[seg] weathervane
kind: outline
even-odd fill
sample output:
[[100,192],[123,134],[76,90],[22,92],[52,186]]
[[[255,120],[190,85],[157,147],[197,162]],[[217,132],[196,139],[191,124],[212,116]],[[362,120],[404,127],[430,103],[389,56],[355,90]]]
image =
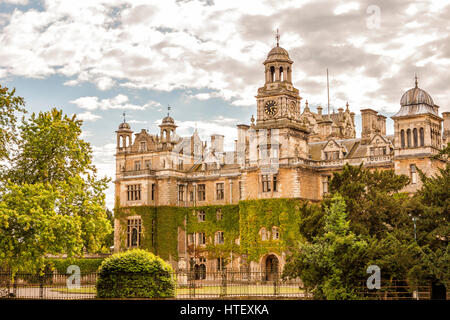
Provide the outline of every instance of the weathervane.
[[280,36],[278,28],[277,29],[276,38],[275,36],[277,43],[277,47],[279,47],[279,42]]
[[416,72],[415,75],[415,87],[418,88],[418,78]]
[[169,104],[168,105],[167,109],[168,109],[167,115],[168,117],[171,109],[171,108]]
[[125,117],[126,115],[124,110],[123,114],[124,122],[123,120],[124,124],[126,122]]

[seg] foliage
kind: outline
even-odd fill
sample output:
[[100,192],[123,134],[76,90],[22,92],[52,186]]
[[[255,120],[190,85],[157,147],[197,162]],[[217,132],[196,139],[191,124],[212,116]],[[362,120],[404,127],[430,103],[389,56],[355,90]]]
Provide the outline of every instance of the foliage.
[[366,252],[368,245],[366,241],[357,236],[350,230],[349,223],[345,209],[345,200],[337,193],[332,199],[329,207],[324,208],[326,212],[325,217],[324,234],[315,238],[313,243],[301,243],[300,246],[288,260],[284,272],[284,277],[300,277],[306,288],[312,292],[317,299],[329,299],[333,300],[348,299],[358,299],[362,298],[359,292],[358,287],[364,274],[367,261]]
[[100,266],[104,259],[102,258],[69,258],[65,259],[59,258],[47,258],[45,261],[49,268],[56,271],[61,274],[67,274],[67,268],[71,265],[75,265],[81,268],[80,269],[81,273],[86,273],[97,272]]
[[330,189],[331,195],[337,193],[341,194],[347,205],[348,216],[351,221],[351,230],[357,234],[376,236],[379,239],[384,237],[385,233],[396,228],[411,227],[411,220],[405,207],[409,199],[407,194],[400,192],[409,182],[409,178],[404,175],[396,175],[393,170],[372,171],[361,166],[353,166],[346,164],[343,168],[342,172],[334,173],[333,178],[330,183]]
[[[193,233],[204,232],[207,239],[212,239],[207,244],[205,249],[208,253],[209,258],[228,257],[232,252],[239,253],[239,247],[236,243],[235,240],[239,238],[239,205],[219,205],[217,206],[201,206],[187,209],[187,222],[186,227],[187,233]],[[217,231],[224,231],[224,244],[214,244],[215,235]],[[205,212],[205,221],[202,222],[198,220],[197,212],[201,210]],[[217,211],[220,210],[222,215],[222,219],[217,220]]]
[[24,98],[15,96],[15,89],[10,90],[6,87],[2,87],[0,84],[0,160],[7,159],[9,158],[11,144],[16,143],[16,133],[17,115],[26,112],[24,106]]
[[147,251],[139,249],[135,249],[113,255],[102,262],[96,286],[97,290],[97,297],[102,298],[160,298],[173,297],[175,293],[175,287],[176,283],[173,277],[173,271],[170,265],[157,256]]
[[8,176],[11,181],[18,183],[43,183],[47,182],[52,183],[64,181],[69,177],[85,174],[95,173],[95,168],[92,163],[92,151],[89,144],[80,138],[82,121],[77,119],[75,115],[71,117],[63,114],[62,110],[58,110],[54,108],[50,111],[46,112],[40,112],[37,116],[34,112],[29,119],[23,119],[20,128],[20,138],[18,142],[18,152],[13,159],[13,166],[8,172]]
[[1,190],[0,209],[0,252],[0,266],[5,269],[10,269],[13,274],[18,271],[29,272],[34,272],[44,268],[44,255],[48,253],[57,254],[65,253],[69,256],[81,253],[82,239],[81,220],[79,216],[64,215],[58,214],[56,209],[57,199],[62,195],[50,185],[42,183],[17,185],[9,183]]

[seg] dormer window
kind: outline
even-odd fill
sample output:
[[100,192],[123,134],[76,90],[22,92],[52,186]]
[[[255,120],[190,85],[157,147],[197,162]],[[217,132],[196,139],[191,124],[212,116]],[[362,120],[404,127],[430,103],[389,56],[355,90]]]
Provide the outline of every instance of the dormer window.
[[139,147],[139,151],[142,152],[146,152],[147,150],[147,142],[145,141],[141,141]]

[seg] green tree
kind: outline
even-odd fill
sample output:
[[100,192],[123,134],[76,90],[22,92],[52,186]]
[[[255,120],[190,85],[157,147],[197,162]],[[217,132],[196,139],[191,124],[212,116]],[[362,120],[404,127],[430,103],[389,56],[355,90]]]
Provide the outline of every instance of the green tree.
[[332,199],[329,206],[325,210],[325,217],[324,234],[314,239],[313,243],[302,243],[297,251],[289,257],[284,272],[284,277],[300,277],[307,289],[313,293],[315,298],[322,299],[361,299],[360,289],[361,281],[365,274],[367,242],[353,233],[350,229],[350,223],[347,218],[345,200],[337,193]]
[[400,192],[409,182],[409,178],[404,175],[396,175],[393,170],[373,171],[363,168],[362,164],[359,166],[351,166],[347,164],[343,168],[342,172],[335,173],[330,183],[330,189],[331,195],[338,193],[342,195],[347,205],[348,216],[351,222],[351,229],[357,234],[376,236],[378,238],[384,237],[385,233],[397,228],[409,228],[412,224],[408,212],[405,208],[409,198],[407,194]]
[[0,85],[0,160],[7,159],[10,154],[11,143],[12,145],[16,140],[17,131],[16,130],[17,119],[17,115],[25,112],[24,103],[24,99],[21,97],[15,97],[15,89],[11,90],[7,88]]
[[57,200],[62,195],[50,185],[41,183],[16,185],[8,182],[1,190],[0,203],[0,267],[15,273],[19,271],[34,272],[44,268],[44,255],[49,253],[56,254],[66,253],[70,256],[77,253],[81,253],[83,243],[80,217],[63,214],[59,214],[57,207]]

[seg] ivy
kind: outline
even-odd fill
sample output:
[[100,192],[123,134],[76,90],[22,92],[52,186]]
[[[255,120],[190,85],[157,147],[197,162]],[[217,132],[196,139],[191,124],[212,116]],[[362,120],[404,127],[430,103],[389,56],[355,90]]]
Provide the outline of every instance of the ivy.
[[[258,261],[261,256],[270,252],[274,252],[280,254],[296,246],[299,240],[305,240],[299,225],[305,215],[301,214],[306,210],[310,211],[314,209],[320,210],[320,206],[298,199],[262,199],[242,201],[235,205],[217,205],[193,207],[156,206],[124,207],[115,209],[115,216],[120,222],[121,227],[119,231],[121,241],[120,245],[121,249],[126,248],[126,217],[137,215],[142,217],[143,231],[142,247],[167,260],[173,259],[178,261],[178,228],[184,229],[188,233],[194,233],[205,232],[207,243],[205,247],[197,250],[207,252],[208,258],[227,257],[232,253],[247,255],[247,259],[251,261]],[[274,226],[279,227],[279,239],[262,240],[259,233],[261,228],[265,227],[267,231],[271,232]],[[224,244],[215,244],[215,234],[219,231],[224,231]],[[205,221],[199,221],[196,213],[201,210],[205,212]],[[152,224],[155,224],[155,239],[152,243]],[[217,219],[217,210],[221,211],[222,219]],[[190,253],[193,248],[189,247]]]

